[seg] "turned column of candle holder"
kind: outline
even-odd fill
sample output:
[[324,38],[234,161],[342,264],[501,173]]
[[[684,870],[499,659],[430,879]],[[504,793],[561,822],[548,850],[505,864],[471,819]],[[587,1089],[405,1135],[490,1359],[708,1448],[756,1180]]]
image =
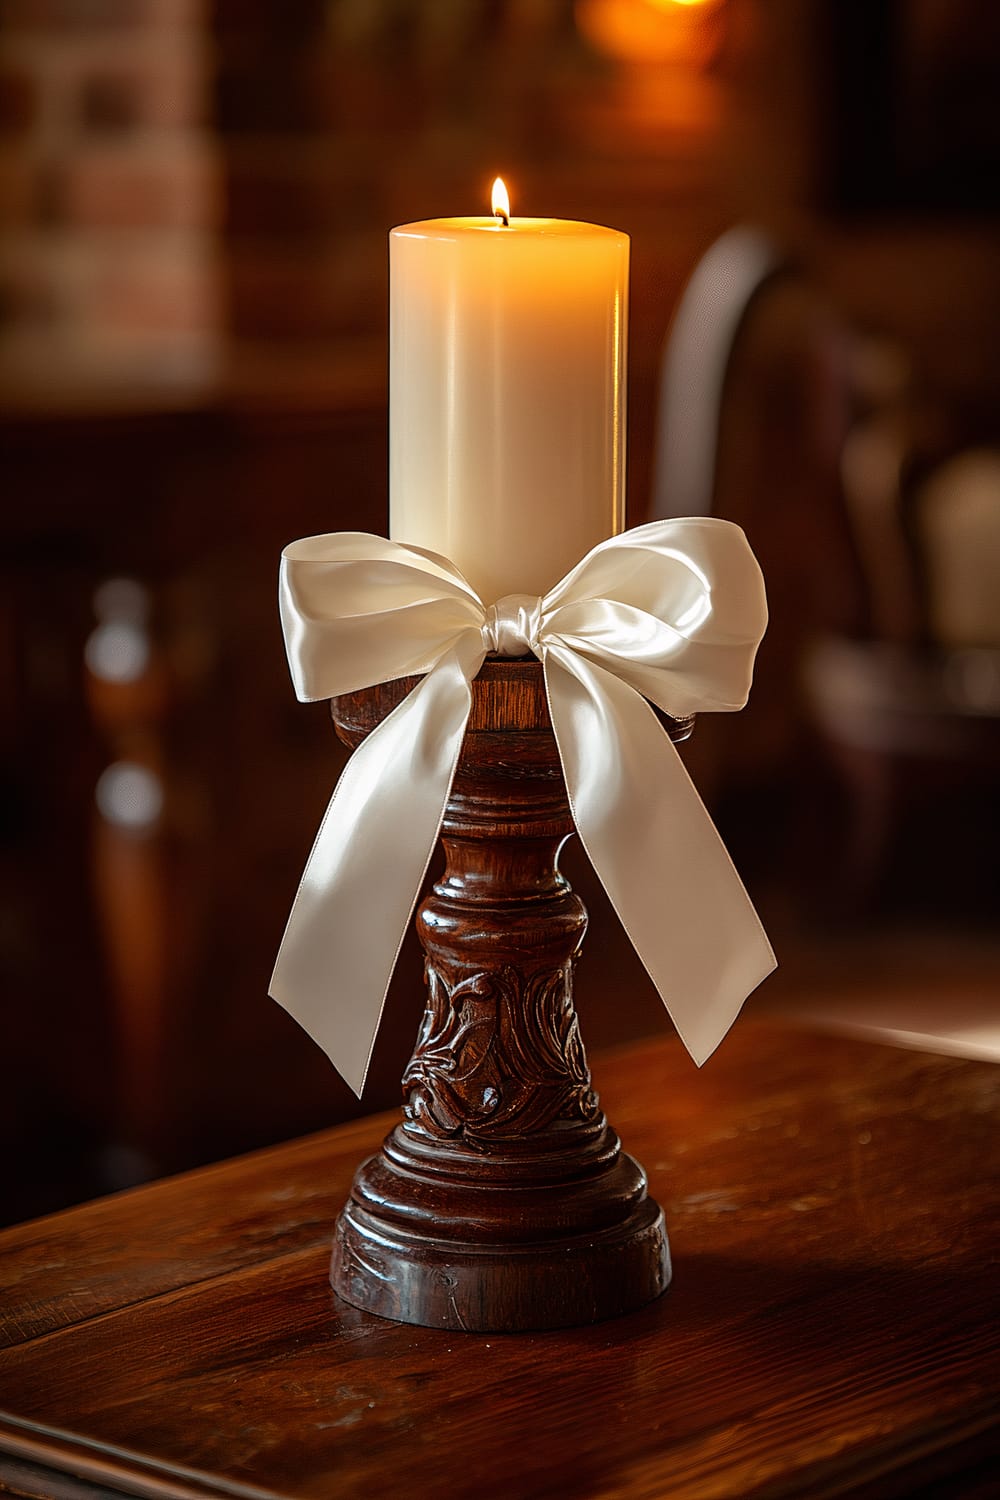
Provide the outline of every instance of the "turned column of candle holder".
[[[337,1225],[331,1267],[332,1286],[345,1302],[397,1321],[471,1331],[513,1331],[592,1323],[636,1309],[664,1292],[670,1278],[669,1247],[661,1209],[647,1194],[644,1171],[623,1151],[593,1092],[573,1001],[573,968],[587,925],[587,912],[558,869],[558,852],[573,828],[538,660],[489,658],[473,685],[472,712],[442,830],[446,870],[416,914],[426,960],[427,1008],[403,1083],[403,1117],[376,1155],[360,1167]],[[411,677],[341,697],[331,705],[337,733],[352,749],[397,705],[418,680]],[[694,720],[663,720],[672,739],[686,739]]]

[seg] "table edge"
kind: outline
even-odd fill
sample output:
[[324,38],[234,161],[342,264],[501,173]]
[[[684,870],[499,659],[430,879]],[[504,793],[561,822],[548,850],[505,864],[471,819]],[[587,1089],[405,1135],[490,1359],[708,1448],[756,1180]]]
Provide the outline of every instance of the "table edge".
[[236,1497],[240,1500],[290,1500],[284,1493],[230,1480],[223,1480],[195,1468],[149,1460],[133,1451],[82,1436],[69,1437],[58,1429],[0,1410],[0,1460],[4,1454],[36,1463],[49,1472],[66,1474],[151,1500],[216,1500],[218,1496]]

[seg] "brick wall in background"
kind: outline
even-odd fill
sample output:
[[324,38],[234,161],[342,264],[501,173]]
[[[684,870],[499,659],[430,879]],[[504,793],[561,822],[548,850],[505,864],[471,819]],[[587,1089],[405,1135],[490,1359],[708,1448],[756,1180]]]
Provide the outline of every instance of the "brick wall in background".
[[325,369],[338,392],[363,368],[368,400],[380,399],[386,312],[386,229],[414,217],[480,211],[496,170],[510,178],[515,211],[588,218],[627,230],[633,243],[631,383],[633,491],[645,498],[658,354],[681,288],[703,249],[736,218],[765,222],[815,265],[848,313],[905,342],[954,389],[994,394],[993,234],[964,223],[947,228],[892,218],[859,225],[823,212],[822,158],[837,125],[829,94],[829,0],[421,0],[0,0],[0,374],[47,382],[125,373],[151,384],[209,372],[228,382],[249,369],[272,393],[307,387]]
[[[211,370],[221,341],[233,353],[225,378],[252,368],[276,386],[303,361],[378,370],[385,357],[387,228],[408,219],[485,210],[490,180],[500,170],[511,182],[515,211],[591,219],[624,228],[633,237],[632,393],[638,422],[651,410],[660,345],[679,290],[699,252],[725,223],[714,164],[732,96],[724,71],[727,0],[706,0],[670,55],[645,64],[608,46],[600,14],[606,0],[238,0],[0,0],[0,368],[20,381],[130,376],[149,384]],[[688,8],[677,6],[656,24],[669,30]]]
[[730,97],[718,59],[724,51],[724,0],[709,0],[691,37],[694,51],[647,65],[609,54],[583,7],[566,0],[286,0],[7,0],[0,10],[0,361],[21,380],[131,375],[153,381],[210,369],[221,331],[237,347],[257,346],[277,368],[319,348],[369,369],[384,358],[387,228],[416,217],[482,211],[493,174],[506,173],[519,211],[598,220],[626,229],[633,236],[633,392],[637,413],[651,406],[659,348],[678,290],[700,250],[723,224],[713,164]]
[[157,383],[203,375],[214,361],[221,321],[218,249],[219,163],[211,132],[211,80],[204,0],[6,0],[0,7],[0,374],[58,387],[92,380],[155,379]]

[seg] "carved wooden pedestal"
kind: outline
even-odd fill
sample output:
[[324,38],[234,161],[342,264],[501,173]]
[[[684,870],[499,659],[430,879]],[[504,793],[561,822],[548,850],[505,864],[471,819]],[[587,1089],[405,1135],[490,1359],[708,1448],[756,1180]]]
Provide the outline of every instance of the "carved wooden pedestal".
[[[572,968],[586,929],[586,910],[557,869],[558,851],[573,828],[545,698],[541,667],[538,661],[489,659],[475,682],[472,714],[442,832],[447,868],[415,919],[426,956],[428,1002],[416,1049],[403,1077],[404,1119],[358,1172],[336,1230],[330,1281],[344,1301],[386,1317],[416,1324],[479,1331],[539,1329],[594,1322],[633,1310],[662,1293],[671,1275],[662,1210],[647,1196],[644,1172],[622,1149],[593,1092],[572,998]],[[403,698],[416,679],[405,679],[334,700],[333,715],[340,737],[353,747]],[[690,733],[691,721],[666,721],[674,739]]]

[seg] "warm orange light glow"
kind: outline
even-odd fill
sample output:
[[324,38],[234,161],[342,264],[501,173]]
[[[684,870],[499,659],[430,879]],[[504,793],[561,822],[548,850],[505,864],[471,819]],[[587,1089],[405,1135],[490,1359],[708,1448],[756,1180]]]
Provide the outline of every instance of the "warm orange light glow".
[[626,63],[670,66],[694,73],[706,67],[718,50],[725,18],[725,0],[575,0],[575,16],[579,30],[585,39],[606,55]]
[[499,176],[493,181],[492,192],[492,212],[502,224],[508,225],[510,217],[510,206],[508,192],[503,180]]

